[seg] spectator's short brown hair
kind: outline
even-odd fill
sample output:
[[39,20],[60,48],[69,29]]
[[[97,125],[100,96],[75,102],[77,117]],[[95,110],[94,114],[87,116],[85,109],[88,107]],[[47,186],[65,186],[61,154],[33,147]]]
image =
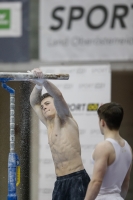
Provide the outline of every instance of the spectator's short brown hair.
[[118,130],[120,127],[123,117],[124,113],[123,109],[121,105],[117,103],[112,102],[110,103],[103,104],[102,107],[101,105],[97,111],[98,115],[101,121],[102,118],[105,121],[107,125],[110,130]]

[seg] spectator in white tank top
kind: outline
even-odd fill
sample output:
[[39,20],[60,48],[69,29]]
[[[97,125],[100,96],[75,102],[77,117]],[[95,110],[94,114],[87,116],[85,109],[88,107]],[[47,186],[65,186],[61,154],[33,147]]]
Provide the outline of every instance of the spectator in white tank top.
[[99,107],[97,112],[99,117],[99,125],[101,132],[104,136],[104,141],[98,144],[97,145],[92,155],[92,161],[94,165],[92,177],[91,182],[89,183],[85,198],[85,200],[121,200],[125,199],[128,191],[129,186],[130,174],[132,166],[132,150],[128,143],[120,136],[119,131],[120,126],[122,121],[124,112],[122,106],[116,103],[106,103]]

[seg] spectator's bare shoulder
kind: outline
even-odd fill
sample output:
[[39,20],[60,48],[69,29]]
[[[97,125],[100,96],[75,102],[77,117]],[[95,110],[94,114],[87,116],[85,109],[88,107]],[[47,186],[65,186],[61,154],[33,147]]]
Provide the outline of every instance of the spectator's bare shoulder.
[[94,155],[94,159],[95,157],[108,156],[110,152],[111,149],[112,151],[112,147],[111,143],[105,140],[101,142],[96,145]]

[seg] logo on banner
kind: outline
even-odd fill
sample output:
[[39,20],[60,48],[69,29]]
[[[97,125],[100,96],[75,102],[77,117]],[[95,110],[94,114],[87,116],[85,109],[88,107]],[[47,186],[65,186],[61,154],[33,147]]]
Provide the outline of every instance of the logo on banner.
[[10,27],[10,10],[8,9],[0,9],[0,29],[9,29]]
[[56,88],[67,90],[69,90],[73,88],[73,84],[69,83],[64,83],[66,84],[59,84],[55,85],[58,87]]
[[40,162],[47,165],[48,163],[48,165],[53,163],[53,160],[49,158],[44,158],[46,159],[41,159]]
[[105,83],[97,82],[99,83],[85,83],[79,84],[79,88],[82,89],[86,90],[90,89],[94,89],[92,88],[97,89],[101,89],[105,88]]
[[87,104],[85,103],[81,103],[77,104],[73,103],[72,104],[68,104],[68,106],[70,110],[70,111],[75,112],[79,111],[78,112],[78,114],[84,114],[85,112],[88,113],[90,111],[97,111],[100,105],[102,105],[102,103],[91,103]]
[[99,68],[92,68],[91,72],[94,74],[101,74],[106,73],[110,71],[110,69],[106,68],[101,68],[97,67]]
[[94,149],[97,144],[81,144],[82,151],[83,150],[87,150]]
[[52,180],[56,178],[56,175],[54,174],[47,174],[46,173],[45,178],[48,179]]
[[90,129],[90,134],[93,135],[99,135],[101,133],[100,130],[101,129],[92,129],[91,131]]
[[85,111],[86,109],[86,104],[84,103],[77,104],[73,103],[68,105],[71,112],[72,111]]
[[45,194],[51,194],[53,190],[52,188],[40,188],[39,191]]
[[99,106],[99,104],[88,104],[87,107],[87,111],[97,111]]
[[79,129],[80,136],[81,135],[82,135],[86,133],[86,129]]

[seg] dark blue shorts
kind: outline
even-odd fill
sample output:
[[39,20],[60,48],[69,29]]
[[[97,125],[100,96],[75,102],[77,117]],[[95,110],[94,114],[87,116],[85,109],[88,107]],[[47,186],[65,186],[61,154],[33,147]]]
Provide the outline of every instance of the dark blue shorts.
[[54,189],[53,191],[52,200],[84,200],[88,185],[90,181],[90,178],[85,170],[80,170],[82,171],[74,172],[74,173],[63,176],[57,177],[57,179],[55,183]]

